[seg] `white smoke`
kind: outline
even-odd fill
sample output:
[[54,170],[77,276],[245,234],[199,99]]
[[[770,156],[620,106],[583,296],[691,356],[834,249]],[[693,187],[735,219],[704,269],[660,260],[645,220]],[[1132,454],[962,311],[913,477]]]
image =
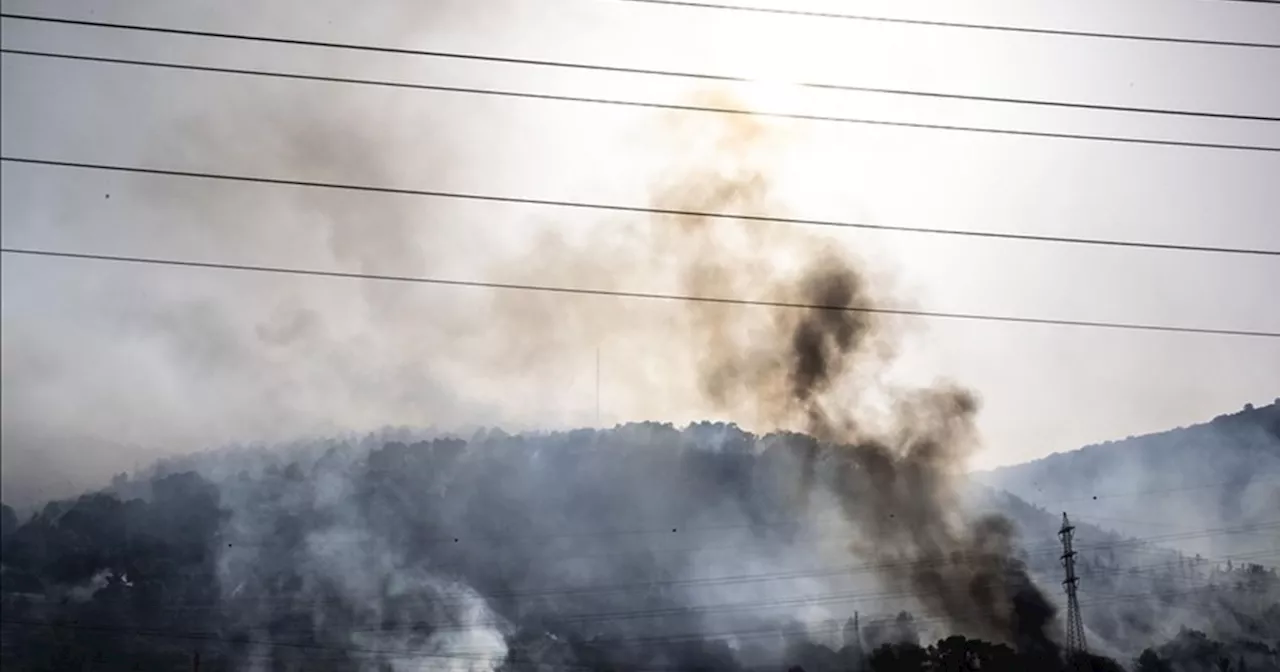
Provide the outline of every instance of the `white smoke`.
[[[377,526],[351,504],[356,494],[352,482],[339,474],[337,462],[329,460],[304,480],[297,480],[270,505],[244,497],[232,486],[223,489],[223,505],[231,510],[218,560],[219,576],[228,612],[236,614],[249,629],[266,627],[282,605],[278,601],[253,597],[268,594],[271,588],[258,580],[281,562],[292,566],[295,583],[286,599],[295,612],[308,613],[311,620],[294,634],[311,633],[322,643],[314,648],[345,652],[361,663],[360,670],[406,672],[425,669],[478,672],[495,669],[507,655],[504,632],[510,628],[473,588],[432,571],[431,567],[406,562],[390,541],[377,531]],[[280,524],[305,515],[325,518],[330,524],[310,531],[292,553],[279,553]],[[253,651],[245,662],[246,669],[273,659],[277,651],[268,647]]]

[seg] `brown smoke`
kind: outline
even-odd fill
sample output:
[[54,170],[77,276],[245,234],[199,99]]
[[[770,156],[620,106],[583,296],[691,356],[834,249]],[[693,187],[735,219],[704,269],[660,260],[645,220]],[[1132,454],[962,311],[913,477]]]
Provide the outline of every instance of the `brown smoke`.
[[[644,223],[601,224],[598,231],[577,242],[547,237],[522,267],[525,281],[643,291],[665,278],[661,290],[702,297],[743,298],[798,304],[804,308],[772,308],[688,302],[658,328],[644,325],[644,305],[617,299],[586,304],[510,295],[499,298],[494,308],[507,333],[517,334],[522,346],[499,359],[506,365],[535,366],[551,352],[581,339],[598,342],[621,337],[621,332],[643,330],[670,354],[665,379],[696,379],[696,404],[762,430],[793,429],[813,435],[820,446],[805,456],[803,491],[825,485],[838,495],[845,514],[862,535],[850,546],[857,555],[883,561],[885,579],[917,595],[930,612],[968,634],[1051,650],[1044,631],[1054,612],[1014,557],[1012,525],[996,517],[969,524],[959,519],[958,487],[965,461],[978,444],[973,421],[979,402],[973,392],[951,385],[908,391],[886,388],[880,376],[895,355],[893,344],[901,326],[870,310],[886,302],[882,284],[845,249],[801,226],[688,216],[659,215]],[[662,129],[676,141],[681,162],[657,181],[651,205],[663,210],[779,215],[783,209],[773,193],[774,137],[761,121],[736,114],[715,119],[682,117]],[[870,411],[865,397],[873,392],[893,399],[888,417]]]

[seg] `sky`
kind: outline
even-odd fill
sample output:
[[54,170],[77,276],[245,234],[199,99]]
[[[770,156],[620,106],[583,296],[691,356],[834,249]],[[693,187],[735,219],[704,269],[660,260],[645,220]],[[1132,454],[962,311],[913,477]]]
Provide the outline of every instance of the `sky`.
[[[742,160],[765,166],[772,187],[767,214],[958,230],[978,230],[1280,250],[1280,154],[765,118],[747,156],[717,154],[715,114],[678,115],[642,108],[192,72],[5,54],[0,61],[0,143],[6,156],[645,206],[659,186],[696,162]],[[6,502],[66,494],[166,454],[385,426],[560,428],[650,419],[682,423],[705,417],[663,330],[673,309],[613,298],[495,296],[495,289],[420,286],[5,255],[0,261],[3,486]],[[1280,116],[1280,50],[1035,35],[629,3],[616,0],[381,2],[23,2],[3,0],[4,12],[440,51],[732,75],[754,80],[744,84],[280,45],[2,20],[3,47],[404,82],[680,104],[713,96],[764,111],[1280,147],[1280,123],[1079,110],[805,89],[804,82],[1260,115]],[[593,273],[574,276],[579,286],[663,292],[671,282],[634,257],[623,238],[598,246],[608,231],[670,225],[633,214],[187,179],[4,162],[0,167],[0,238],[12,247],[466,279],[529,281],[560,277],[545,241],[562,240]],[[979,394],[984,447],[973,468],[1015,463],[1104,440],[1181,426],[1280,397],[1280,339],[918,319],[902,320],[893,382],[959,381]],[[938,311],[1280,331],[1280,261],[1275,258],[768,224],[773,234],[818,239],[862,259],[886,303]],[[797,8],[883,16],[1151,35],[1276,42],[1280,9],[1247,2],[969,2],[797,2]],[[588,323],[571,338],[540,340],[536,356],[514,357],[531,336],[492,311],[513,301],[550,323]]]

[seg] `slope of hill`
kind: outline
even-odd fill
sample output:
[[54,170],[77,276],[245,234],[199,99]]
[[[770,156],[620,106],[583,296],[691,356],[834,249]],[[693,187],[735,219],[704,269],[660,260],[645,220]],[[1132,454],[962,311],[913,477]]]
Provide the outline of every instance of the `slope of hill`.
[[1220,416],[1206,423],[1089,446],[1026,463],[974,475],[979,482],[1014,494],[1028,502],[1054,510],[1068,510],[1074,517],[1134,536],[1165,538],[1165,543],[1191,553],[1224,560],[1232,556],[1280,556],[1280,475],[1280,398],[1272,404]]
[[[859,448],[826,446],[800,434],[753,435],[730,425],[699,424],[683,429],[649,423],[609,430],[511,436],[497,431],[405,443],[385,436],[276,450],[223,451],[163,462],[144,475],[119,476],[107,490],[49,504],[31,518],[4,508],[0,600],[5,616],[0,658],[16,667],[67,652],[125,666],[144,660],[170,668],[190,654],[190,640],[118,637],[123,631],[171,632],[174,615],[182,614],[183,632],[204,632],[203,669],[242,669],[248,659],[265,657],[298,669],[350,669],[348,656],[411,650],[446,655],[563,663],[602,647],[625,660],[698,662],[720,650],[714,670],[766,663],[780,669],[793,644],[830,657],[842,644],[840,623],[860,612],[867,647],[898,641],[933,641],[954,633],[997,639],[1034,654],[1036,637],[1059,638],[1061,598],[1058,531],[1062,515],[986,488],[969,489],[967,508],[944,494],[951,486],[916,482],[922,471],[886,472],[883,462],[856,462]],[[1223,641],[1274,641],[1280,627],[1280,584],[1273,571],[1243,566],[1233,572],[1083,523],[1077,537],[1090,640],[1095,649],[1122,658],[1175,637],[1184,624]],[[244,645],[263,639],[306,643],[315,650]],[[315,667],[317,652],[341,657],[334,668]],[[741,640],[737,652],[721,651],[726,637]],[[60,622],[64,630],[34,628]]]

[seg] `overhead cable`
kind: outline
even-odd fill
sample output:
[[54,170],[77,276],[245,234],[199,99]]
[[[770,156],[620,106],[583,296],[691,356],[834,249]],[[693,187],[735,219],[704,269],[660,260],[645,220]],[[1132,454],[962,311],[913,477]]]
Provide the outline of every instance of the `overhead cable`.
[[1017,233],[993,231],[948,229],[881,224],[841,220],[790,217],[618,204],[576,200],[547,199],[451,190],[433,190],[341,183],[135,166],[14,156],[0,156],[0,162],[185,178],[402,195],[595,211],[739,221],[757,223],[798,225],[997,239],[1058,244],[1068,244],[1254,256],[1280,257],[1280,250],[1260,248],[1232,247]]
[[367,280],[586,296],[604,296],[618,298],[727,305],[877,314],[929,318],[1158,332],[1269,338],[1280,338],[1280,332],[1170,325],[1060,319],[973,313],[964,313],[864,306],[845,306],[781,301],[629,291],[519,283],[511,283],[405,275],[381,274],[302,268],[90,253],[29,248],[3,247],[0,252],[28,256],[209,269],[345,279]]
[[[759,116],[880,126],[1016,136],[1241,151],[1280,152],[1280,147],[1243,143],[1197,141],[1019,129],[963,125],[900,121],[842,116],[757,111],[713,106],[652,103],[581,96],[564,96],[495,89],[418,85],[377,80],[333,77],[207,66],[196,66],[166,62],[81,56],[40,51],[7,49],[8,53],[203,71],[420,89],[601,104],[721,113],[752,114]],[[725,82],[752,83],[752,78],[698,73],[436,51],[182,29],[0,13],[5,18],[192,36],[423,56],[620,73],[690,78]],[[1276,121],[1273,115],[1240,114],[1102,105],[1098,104],[991,97],[825,84],[799,84],[795,86],[1008,103],[1125,112],[1164,114],[1258,121]]]
[[[449,653],[411,648],[358,647],[319,643],[314,641],[284,641],[273,639],[250,639],[241,634],[230,635],[207,631],[183,631],[166,628],[135,628],[113,625],[12,618],[4,617],[0,622],[6,625],[63,630],[115,633],[137,637],[149,637],[179,640],[233,643],[238,644],[375,656],[467,660],[480,660],[507,653],[504,649],[475,649],[454,651]],[[814,622],[805,627],[790,629],[775,626],[732,629],[727,631],[674,633],[669,634],[625,637],[626,643],[673,643],[683,641],[700,641],[731,637],[737,640],[783,637],[791,635],[810,636],[824,634],[837,634],[844,629],[840,623]],[[1209,586],[1173,591],[1164,590],[1124,594],[1110,594],[1090,599],[1084,606],[1118,603],[1158,596],[1197,595],[1213,591]],[[954,620],[954,615],[912,618],[911,624],[946,623]],[[588,668],[589,665],[573,663],[553,663],[552,667],[569,669]],[[672,667],[641,666],[635,670],[672,671],[682,668]],[[592,641],[597,644],[619,643],[623,640],[598,638]],[[881,621],[893,618],[894,614],[879,614]],[[393,628],[379,627],[377,631],[388,632]]]
[[1052,36],[1094,38],[1116,40],[1192,45],[1270,49],[1280,49],[1280,44],[1247,40],[1234,40],[1146,35],[1097,31],[1043,28],[980,23],[890,17],[805,10],[790,8],[754,6],[714,2],[697,2],[689,0],[612,0],[610,1],[718,11],[727,11],[796,16],[827,19],[937,27]]
[[[1280,116],[1096,103],[941,92],[893,87],[876,87],[816,82],[792,82],[790,86],[801,88],[1004,104],[1116,112],[1252,121],[1280,121]],[[427,57],[490,61],[534,66],[702,80],[742,84],[756,83],[757,79],[739,75],[725,75],[691,71],[633,67],[538,59],[513,59],[488,55],[453,52],[409,50],[411,54]],[[16,49],[3,49],[5,53],[24,54],[85,60],[248,74],[290,76],[285,73],[198,66],[179,63],[87,56]],[[256,41],[274,41],[281,38],[208,32],[153,26],[136,26],[129,24],[73,21],[74,24],[122,30],[140,30],[189,36]],[[383,47],[307,40],[304,45],[338,49],[379,50]],[[394,82],[313,76],[305,76],[310,79],[386,85]],[[48,18],[0,14],[6,18],[36,21],[56,21]],[[401,53],[401,49],[389,48],[395,53]],[[298,41],[289,39],[290,44]]]

